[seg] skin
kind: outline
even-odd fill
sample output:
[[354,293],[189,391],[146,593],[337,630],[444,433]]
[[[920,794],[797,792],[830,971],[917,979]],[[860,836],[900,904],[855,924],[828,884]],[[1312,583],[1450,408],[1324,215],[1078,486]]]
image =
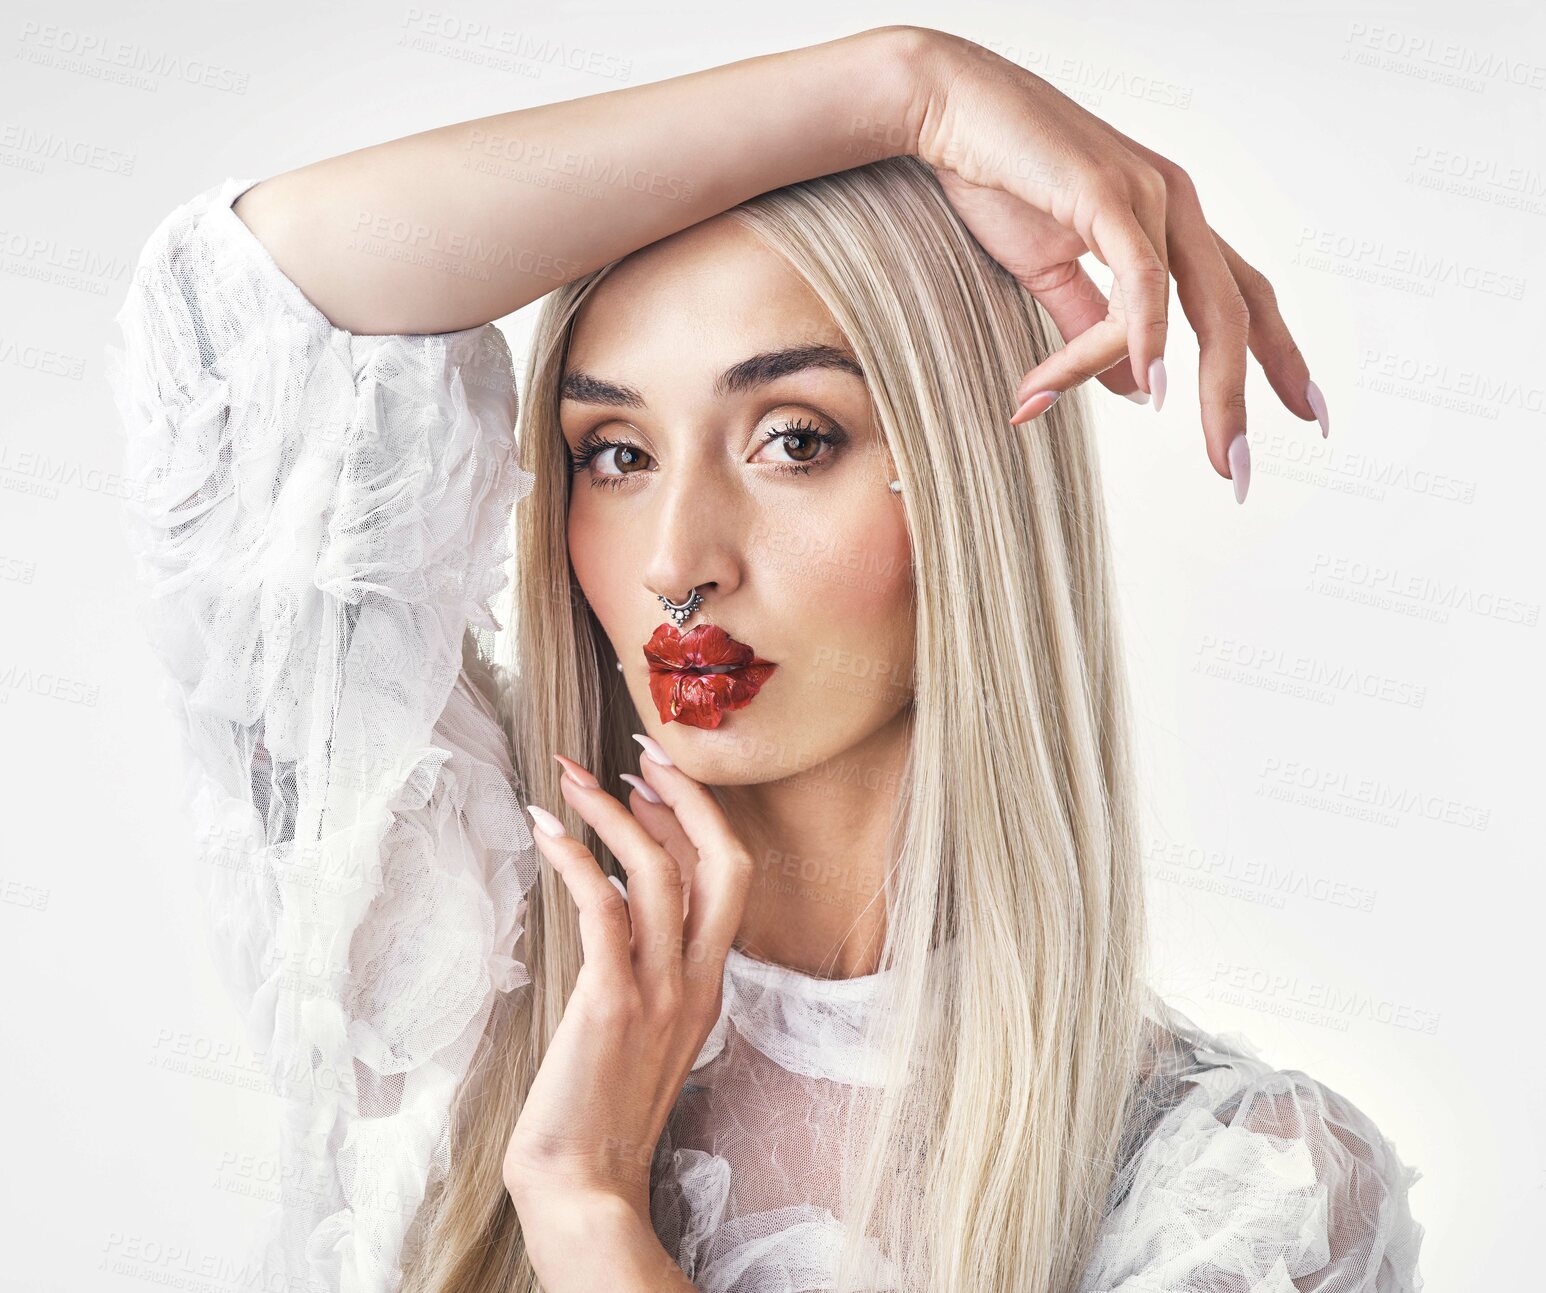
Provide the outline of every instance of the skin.
[[[590,431],[635,450],[604,449],[572,479],[568,545],[577,580],[622,663],[630,694],[650,734],[687,775],[718,788],[729,821],[757,866],[736,942],[752,955],[823,976],[846,978],[873,970],[886,925],[880,894],[884,841],[905,754],[913,637],[911,552],[901,500],[889,490],[890,468],[862,378],[836,367],[811,367],[720,397],[712,389],[718,374],[752,354],[815,343],[851,351],[828,310],[790,266],[732,218],[716,217],[632,255],[602,282],[577,319],[566,368],[637,390],[645,407],[623,408],[566,397],[559,410],[569,451]],[[665,618],[657,593],[680,600],[696,585],[705,601],[683,627],[715,622],[779,667],[748,707],[727,712],[715,730],[658,720],[641,647]],[[842,445],[821,444],[803,429],[832,433],[835,426],[849,437]],[[769,441],[765,433],[792,424],[801,430]]]
[[[854,453],[828,473],[780,480],[749,461],[751,432],[775,410],[711,400],[712,376],[799,323],[830,326],[712,220],[757,193],[891,156],[921,156],[976,239],[1046,307],[1067,342],[1005,393],[1005,418],[1038,416],[1056,394],[1094,379],[1116,393],[1143,392],[1162,408],[1171,278],[1198,345],[1196,388],[1206,458],[1243,500],[1247,479],[1245,379],[1248,350],[1294,417],[1330,424],[1266,279],[1210,228],[1189,173],[1099,120],[1040,78],[970,40],[899,24],[651,83],[429,129],[269,177],[233,206],[282,271],[334,325],[359,335],[447,332],[497,321],[604,263],[648,250],[624,270],[656,308],[598,297],[583,340],[598,375],[628,380],[649,398],[631,417],[661,473],[641,484],[576,500],[571,542],[576,571],[622,661],[639,711],[653,721],[638,649],[658,620],[650,595],[706,583],[706,612],[780,668],[758,697],[713,732],[655,728],[689,768],[642,764],[661,806],[563,777],[564,799],[599,832],[631,877],[626,906],[579,841],[537,833],[541,855],[561,873],[578,907],[586,960],[511,1140],[505,1176],[543,1286],[551,1291],[685,1287],[653,1236],[637,1175],[596,1169],[598,1159],[643,1163],[718,1006],[715,967],[734,938],[753,955],[841,977],[870,969],[884,916],[855,901],[875,894],[884,797],[825,774],[855,769],[877,786],[893,785],[902,746],[896,687],[866,688],[843,650],[906,678],[904,596],[872,571],[901,571],[898,503],[876,454]],[[820,389],[780,388],[778,401],[824,401],[861,446],[867,426],[828,377]],[[838,558],[778,564],[757,535],[809,541],[794,549]],[[625,177],[599,186],[544,183],[546,167]],[[1109,301],[1077,265],[1086,249],[1113,272]],[[695,974],[683,974],[682,947],[706,953]],[[675,257],[675,296],[658,289]],[[842,563],[872,544],[880,561]],[[575,1127],[595,1132],[591,1145],[575,1145]]]

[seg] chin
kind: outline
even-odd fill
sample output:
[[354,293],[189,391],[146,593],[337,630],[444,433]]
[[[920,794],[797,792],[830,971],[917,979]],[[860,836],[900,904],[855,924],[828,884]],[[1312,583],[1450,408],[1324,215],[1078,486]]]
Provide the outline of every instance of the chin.
[[[754,706],[722,713],[718,725],[712,728],[679,720],[660,723],[655,737],[688,775],[706,784],[741,785],[776,779],[785,773],[780,756],[786,750],[777,734],[779,725],[758,720]],[[774,769],[773,777],[767,775],[770,767]]]
[[654,736],[686,774],[705,784],[724,786],[759,784],[781,780],[821,761],[824,755],[812,752],[808,724],[802,732],[778,708],[776,699],[765,695],[744,708],[722,712],[718,726],[709,728],[677,720],[661,723],[657,713]]

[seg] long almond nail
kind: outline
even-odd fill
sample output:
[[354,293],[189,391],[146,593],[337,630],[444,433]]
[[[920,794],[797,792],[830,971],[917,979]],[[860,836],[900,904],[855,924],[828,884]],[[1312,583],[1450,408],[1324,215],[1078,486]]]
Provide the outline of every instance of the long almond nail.
[[1148,380],[1153,400],[1154,411],[1159,412],[1163,404],[1167,387],[1167,372],[1162,358],[1156,357],[1149,366]]
[[1236,435],[1228,447],[1228,459],[1237,503],[1244,503],[1250,480],[1250,455],[1246,435],[1242,433]]
[[532,815],[539,829],[551,837],[560,837],[567,836],[567,831],[560,820],[546,810],[534,805],[527,805],[528,810]]
[[651,803],[658,804],[663,802],[662,798],[640,777],[633,774],[621,773],[619,777],[634,787],[645,800]]
[[1329,414],[1323,393],[1312,379],[1307,383],[1306,392],[1306,399],[1315,415],[1322,431],[1323,438],[1329,437]]
[[1061,392],[1051,391],[1039,391],[1028,398],[1013,415],[1010,420],[1012,425],[1017,425],[1025,421],[1032,420],[1044,413],[1060,398]]
[[566,775],[577,784],[585,788],[599,788],[599,783],[591,773],[576,762],[561,755],[555,753],[554,757],[561,765]]
[[647,735],[635,733],[631,736],[637,741],[652,760],[663,766],[675,766],[662,747],[653,739]]

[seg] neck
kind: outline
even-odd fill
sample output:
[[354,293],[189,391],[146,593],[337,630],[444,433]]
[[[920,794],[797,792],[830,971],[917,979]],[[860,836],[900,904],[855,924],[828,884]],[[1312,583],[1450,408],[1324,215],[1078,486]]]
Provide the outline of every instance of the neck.
[[730,821],[751,852],[757,867],[735,943],[751,956],[820,977],[851,978],[875,972],[886,930],[884,891],[888,836],[897,807],[907,746],[906,710],[870,737],[829,760],[779,781],[718,788]]

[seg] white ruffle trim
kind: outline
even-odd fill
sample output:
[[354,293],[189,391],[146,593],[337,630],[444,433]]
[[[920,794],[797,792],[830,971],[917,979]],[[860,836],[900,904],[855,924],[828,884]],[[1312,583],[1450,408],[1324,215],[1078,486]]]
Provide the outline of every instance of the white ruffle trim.
[[[830,1289],[834,1284],[843,1238],[842,1226],[828,1209],[804,1203],[727,1218],[731,1187],[731,1167],[724,1157],[682,1147],[669,1152],[668,1183],[651,1202],[657,1211],[656,1230],[673,1238],[672,1257],[701,1293],[760,1293],[763,1289],[798,1293]],[[863,1284],[870,1290],[896,1289],[900,1275],[873,1240],[866,1239],[860,1269]]]
[[[1335,1090],[1296,1070],[1273,1069],[1242,1036],[1211,1036],[1157,997],[1159,1019],[1174,1040],[1162,1051],[1135,1116],[1131,1158],[1115,1182],[1095,1250],[1079,1284],[1080,1293],[1418,1293],[1424,1287],[1417,1263],[1425,1229],[1410,1215],[1409,1190],[1420,1178],[1364,1111]],[[685,1127],[691,1146],[678,1143],[674,1115],[656,1152],[651,1200],[657,1234],[698,1288],[720,1293],[826,1290],[834,1272],[842,1233],[830,1209],[802,1202],[836,1165],[814,1153],[805,1128],[827,1125],[833,1092],[862,1082],[874,1064],[850,1044],[867,1008],[885,1009],[887,973],[834,983],[755,961],[734,950],[727,960],[725,1008],[694,1069]],[[895,1271],[871,1240],[872,1271],[860,1287],[876,1293],[895,1289]],[[748,1046],[777,1065],[767,1070],[748,1059]]]
[[1324,1293],[1419,1293],[1424,1283],[1417,1266],[1424,1229],[1410,1214],[1408,1190],[1423,1174],[1403,1162],[1369,1115],[1340,1093],[1297,1070],[1273,1069],[1243,1036],[1210,1036],[1174,1007],[1162,1004],[1161,1017],[1186,1044],[1176,1052],[1181,1062],[1164,1066],[1152,1086],[1156,1110],[1168,1105],[1122,1177],[1123,1195],[1106,1222],[1080,1293]]
[[117,319],[126,344],[107,348],[108,375],[127,435],[128,539],[149,596],[142,623],[167,672],[167,697],[184,722],[187,803],[198,832],[213,954],[283,1102],[280,1151],[284,1196],[264,1245],[263,1286],[334,1293],[393,1293],[404,1236],[427,1189],[448,1166],[449,1112],[494,1000],[530,981],[516,949],[537,864],[505,738],[490,704],[461,671],[467,627],[500,628],[489,602],[506,585],[511,511],[532,485],[514,458],[516,395],[508,346],[495,325],[432,336],[355,336],[330,325],[229,207],[254,180],[229,179],[173,210],[147,240]]

